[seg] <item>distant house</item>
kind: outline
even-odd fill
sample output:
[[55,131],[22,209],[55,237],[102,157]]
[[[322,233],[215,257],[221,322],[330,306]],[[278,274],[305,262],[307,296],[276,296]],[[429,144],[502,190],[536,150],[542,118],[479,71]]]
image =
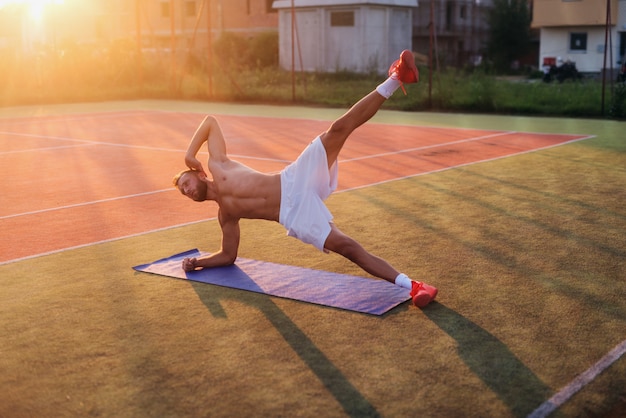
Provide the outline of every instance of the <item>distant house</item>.
[[330,72],[347,70],[357,72],[386,72],[391,62],[397,58],[402,50],[412,48],[412,13],[417,5],[417,0],[293,0],[279,0],[274,2],[273,7],[279,11],[280,66],[287,70],[293,67],[297,70]]
[[[579,71],[589,73],[597,73],[602,71],[604,64],[605,47],[611,46],[605,43],[607,15],[607,4],[610,4],[611,18],[609,24],[610,38],[612,42],[612,50],[607,52],[607,68],[616,68],[624,54],[626,46],[626,0],[589,0],[534,0],[532,27],[540,30],[540,54],[538,66],[568,61],[574,62]],[[610,53],[612,51],[613,61],[608,63]]]
[[[479,64],[489,36],[487,15],[492,6],[492,0],[453,0],[441,1],[432,1],[433,11],[432,15],[434,23],[436,39],[434,41],[438,55],[441,64],[460,67],[470,64]],[[413,15],[413,49],[423,55],[428,55],[431,42],[430,38],[431,0],[422,0]]]

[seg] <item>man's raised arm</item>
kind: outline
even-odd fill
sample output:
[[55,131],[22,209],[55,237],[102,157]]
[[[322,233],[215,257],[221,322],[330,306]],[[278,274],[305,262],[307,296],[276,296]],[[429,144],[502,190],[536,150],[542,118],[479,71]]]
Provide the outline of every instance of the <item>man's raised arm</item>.
[[197,153],[205,142],[207,142],[209,155],[209,159],[216,159],[222,161],[227,159],[226,147],[224,138],[220,127],[217,120],[213,116],[209,115],[201,123],[192,137],[185,156],[185,163],[189,168],[200,171],[206,175],[201,163],[196,157]]

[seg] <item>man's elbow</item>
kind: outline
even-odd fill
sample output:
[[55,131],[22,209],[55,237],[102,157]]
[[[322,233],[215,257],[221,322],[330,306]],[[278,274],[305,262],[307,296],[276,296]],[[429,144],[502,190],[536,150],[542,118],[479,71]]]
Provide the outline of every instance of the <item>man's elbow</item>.
[[235,263],[237,259],[237,253],[235,252],[228,252],[222,251],[222,264],[226,266],[235,264]]

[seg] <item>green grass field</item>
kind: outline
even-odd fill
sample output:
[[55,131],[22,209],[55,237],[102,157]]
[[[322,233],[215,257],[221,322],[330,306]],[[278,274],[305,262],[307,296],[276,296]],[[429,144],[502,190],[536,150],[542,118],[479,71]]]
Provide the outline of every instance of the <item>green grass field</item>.
[[[417,280],[422,278],[440,289],[438,301],[422,311],[405,303],[381,318],[236,290],[169,279],[135,272],[130,267],[192,248],[212,251],[219,245],[217,221],[210,221],[0,265],[0,417],[220,417],[244,416],[525,417],[626,339],[626,146],[623,123],[613,121],[380,111],[373,122],[594,135],[592,139],[526,154],[332,195],[327,203],[340,228]],[[242,227],[241,257],[360,275],[362,271],[337,255],[324,255],[285,236],[281,225],[245,220]],[[110,108],[212,112],[333,120],[342,110],[299,107],[243,106],[191,102],[139,101],[70,106],[4,108],[0,116],[82,112]],[[554,417],[619,416],[625,412],[626,358],[622,357],[558,408]]]

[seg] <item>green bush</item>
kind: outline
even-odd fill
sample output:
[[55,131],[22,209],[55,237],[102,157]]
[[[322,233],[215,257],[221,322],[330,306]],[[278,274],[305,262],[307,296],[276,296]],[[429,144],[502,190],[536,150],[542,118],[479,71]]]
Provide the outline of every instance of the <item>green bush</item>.
[[258,68],[277,67],[279,62],[279,41],[278,32],[272,31],[262,33],[252,38],[249,44],[248,59],[249,65],[252,65]]
[[247,54],[249,46],[248,41],[240,35],[228,32],[224,32],[215,42],[213,46],[216,56],[223,66],[227,66],[231,67],[234,66],[239,68],[247,66]]
[[278,39],[278,32],[265,32],[249,38],[246,38],[240,35],[228,32],[224,32],[221,36],[214,44],[214,50],[217,57],[223,65],[234,66],[238,68],[263,68],[277,66],[279,58]]

